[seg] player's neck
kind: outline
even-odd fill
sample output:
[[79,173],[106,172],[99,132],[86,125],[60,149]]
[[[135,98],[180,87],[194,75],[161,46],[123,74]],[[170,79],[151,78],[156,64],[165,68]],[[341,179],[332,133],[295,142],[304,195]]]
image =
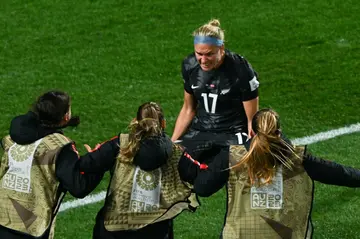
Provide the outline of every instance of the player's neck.
[[224,62],[225,56],[225,52],[224,52],[221,57],[221,58],[215,66],[214,69],[218,69],[222,64]]

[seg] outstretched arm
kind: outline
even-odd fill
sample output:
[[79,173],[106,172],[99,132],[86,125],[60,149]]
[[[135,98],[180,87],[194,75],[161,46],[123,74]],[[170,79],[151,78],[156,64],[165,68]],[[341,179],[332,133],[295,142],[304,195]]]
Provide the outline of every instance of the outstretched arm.
[[120,144],[119,137],[117,136],[109,140],[97,145],[92,151],[89,146],[85,145],[88,151],[88,153],[82,156],[79,156],[80,161],[79,162],[81,172],[94,173],[102,173],[107,171],[111,169],[115,162],[116,158],[119,153],[120,149]]
[[308,154],[304,156],[303,165],[306,171],[311,178],[316,181],[326,184],[341,186],[352,187],[360,187],[360,170],[350,167],[342,165],[332,161],[326,160]]
[[105,172],[112,168],[117,154],[119,151],[119,141],[118,137],[114,137],[114,138],[100,145],[93,151],[81,156],[78,153],[74,143],[70,144],[63,147],[59,153],[56,160],[56,175],[63,188],[75,197],[80,198],[84,197],[93,191],[102,179]]
[[73,196],[78,198],[82,198],[86,196],[92,192],[100,182],[103,178],[104,172],[100,173],[87,173],[81,172],[80,167],[80,159],[74,144],[68,144],[62,148],[56,160],[56,176],[59,181],[62,188],[67,191]]

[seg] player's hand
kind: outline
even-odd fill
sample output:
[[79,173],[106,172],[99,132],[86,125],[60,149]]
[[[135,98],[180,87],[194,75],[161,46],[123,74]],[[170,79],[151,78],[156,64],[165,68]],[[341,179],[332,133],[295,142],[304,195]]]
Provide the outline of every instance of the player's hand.
[[88,144],[84,144],[84,146],[88,152],[92,152],[95,151],[101,147],[101,144],[97,144],[93,150]]
[[92,152],[92,151],[91,147],[87,144],[84,144],[84,146],[88,152]]
[[248,139],[249,139],[255,136],[255,133],[251,128],[248,133]]

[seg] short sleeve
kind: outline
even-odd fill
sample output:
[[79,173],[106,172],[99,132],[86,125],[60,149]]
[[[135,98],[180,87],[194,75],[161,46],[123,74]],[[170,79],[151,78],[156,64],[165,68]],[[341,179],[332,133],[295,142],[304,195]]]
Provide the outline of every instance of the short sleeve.
[[185,59],[182,63],[182,76],[184,83],[184,89],[187,93],[192,94],[193,94],[193,93],[190,82],[189,72],[187,70],[185,64],[186,66]]
[[260,84],[258,79],[258,75],[252,67],[250,63],[242,57],[242,62],[240,65],[241,68],[239,72],[239,77],[242,83],[241,85],[242,91],[242,100],[245,101],[251,100],[256,98],[257,96],[258,98],[258,89]]

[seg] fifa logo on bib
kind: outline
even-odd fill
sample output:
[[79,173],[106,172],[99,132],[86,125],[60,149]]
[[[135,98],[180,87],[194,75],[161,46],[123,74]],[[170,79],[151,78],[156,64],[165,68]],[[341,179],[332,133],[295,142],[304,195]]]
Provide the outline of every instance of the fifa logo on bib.
[[31,144],[23,145],[13,144],[10,148],[8,152],[9,163],[8,164],[9,168],[5,175],[3,180],[2,187],[10,190],[25,193],[31,193],[31,172],[35,152],[39,144],[41,143],[42,139],[40,139]]
[[150,172],[143,171],[138,167],[136,167],[134,176],[133,180],[133,184],[131,196],[130,201],[130,211],[135,212],[150,212],[155,211],[159,209],[160,202],[161,184],[161,170],[157,169]]

